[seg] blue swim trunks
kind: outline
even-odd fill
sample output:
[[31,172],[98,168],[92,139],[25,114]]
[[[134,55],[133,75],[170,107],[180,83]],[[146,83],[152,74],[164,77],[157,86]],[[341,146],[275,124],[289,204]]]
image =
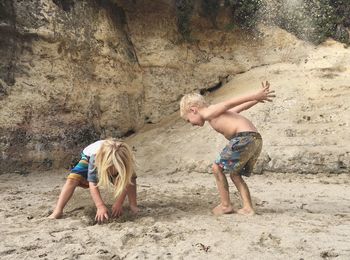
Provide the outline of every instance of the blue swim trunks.
[[235,135],[224,148],[218,157],[214,162],[222,169],[224,173],[233,174],[237,174],[246,176],[250,176],[254,166],[260,154],[262,147],[262,139],[260,134],[256,132],[240,132]]

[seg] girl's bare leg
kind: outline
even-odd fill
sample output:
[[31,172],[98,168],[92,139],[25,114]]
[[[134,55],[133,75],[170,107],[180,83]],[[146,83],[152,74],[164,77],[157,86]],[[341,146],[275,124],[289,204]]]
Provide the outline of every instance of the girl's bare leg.
[[53,212],[49,217],[49,218],[53,219],[57,219],[61,217],[63,213],[63,210],[65,206],[72,196],[74,192],[76,187],[79,185],[79,181],[74,179],[67,179],[66,183],[65,184],[62,189],[58,199],[57,204]]
[[218,165],[214,163],[213,168],[213,172],[216,179],[216,181],[219,192],[221,203],[212,210],[212,211],[215,215],[219,215],[233,213],[234,211],[233,207],[230,201],[229,192],[229,188],[226,177],[222,171],[222,170]]
[[231,174],[230,176],[240,195],[242,200],[243,206],[242,208],[237,211],[237,213],[245,215],[254,215],[255,213],[254,209],[253,208],[250,194],[249,189],[247,185],[241,176],[237,174]]
[[130,208],[131,211],[135,214],[139,212],[139,209],[137,205],[137,193],[136,178],[133,177],[132,180],[133,185],[129,185],[127,188],[127,192],[128,200]]

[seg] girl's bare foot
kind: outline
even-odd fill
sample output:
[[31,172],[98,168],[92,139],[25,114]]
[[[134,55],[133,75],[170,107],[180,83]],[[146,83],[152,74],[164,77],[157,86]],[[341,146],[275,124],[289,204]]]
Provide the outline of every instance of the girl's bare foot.
[[130,209],[132,213],[136,215],[137,214],[139,213],[140,210],[141,209],[136,206],[131,206],[130,204]]
[[62,211],[58,211],[54,210],[52,214],[49,216],[47,217],[50,219],[58,219],[62,217],[63,213]]
[[249,216],[253,216],[255,213],[255,211],[251,208],[248,209],[242,208],[238,210],[237,209],[237,213],[242,215]]
[[217,215],[230,214],[234,212],[233,206],[232,205],[225,207],[224,207],[220,204],[217,206],[212,210],[213,214],[219,216]]

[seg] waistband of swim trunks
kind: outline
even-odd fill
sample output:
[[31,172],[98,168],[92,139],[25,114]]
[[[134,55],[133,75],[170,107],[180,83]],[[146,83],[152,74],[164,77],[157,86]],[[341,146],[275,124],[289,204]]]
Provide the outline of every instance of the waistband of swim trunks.
[[261,133],[251,131],[247,131],[245,132],[241,132],[237,133],[233,136],[232,137],[231,139],[238,137],[250,136],[258,138],[262,139],[260,138],[262,138],[260,134]]

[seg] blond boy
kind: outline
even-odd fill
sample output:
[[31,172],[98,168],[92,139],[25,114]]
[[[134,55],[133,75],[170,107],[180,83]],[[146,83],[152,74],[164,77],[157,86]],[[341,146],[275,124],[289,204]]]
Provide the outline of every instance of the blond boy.
[[229,187],[225,173],[230,174],[231,179],[238,190],[242,200],[242,208],[236,211],[238,214],[251,215],[255,214],[252,204],[249,190],[247,185],[241,175],[249,176],[258,157],[261,151],[262,145],[262,138],[251,121],[239,114],[241,111],[246,110],[260,102],[268,101],[272,101],[274,91],[269,91],[270,84],[266,80],[266,83],[262,83],[262,88],[258,91],[252,94],[230,99],[213,105],[208,105],[203,96],[196,94],[190,94],[186,95],[181,99],[180,106],[181,117],[193,125],[203,126],[206,120],[210,124],[212,128],[226,137],[230,142],[226,145],[213,165],[213,170],[220,196],[221,203],[213,209],[213,213],[217,215],[233,213],[235,211],[229,197]]

